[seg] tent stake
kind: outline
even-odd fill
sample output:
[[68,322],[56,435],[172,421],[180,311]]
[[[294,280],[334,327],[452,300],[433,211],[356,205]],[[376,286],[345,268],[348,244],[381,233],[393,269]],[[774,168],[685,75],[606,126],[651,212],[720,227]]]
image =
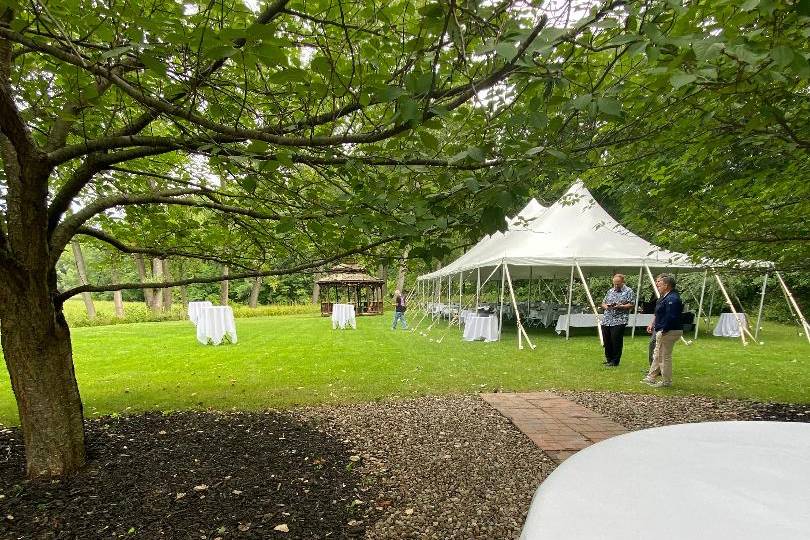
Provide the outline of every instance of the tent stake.
[[796,313],[801,323],[805,336],[810,344],[810,327],[800,309],[798,304],[783,279],[778,270],[775,274],[779,282],[788,301],[792,306]]
[[695,328],[694,339],[696,340],[698,337],[700,320],[702,312],[702,307],[704,299],[706,287],[707,282],[708,270],[704,270],[704,274],[701,291],[699,302],[699,306],[697,315],[695,321]]
[[760,329],[761,320],[763,311],[765,294],[767,285],[768,277],[768,273],[766,272],[763,277],[763,281],[757,319],[754,334],[754,339],[758,341],[758,336]]
[[517,308],[517,303],[513,288],[513,286],[510,273],[508,269],[508,265],[504,264],[504,268],[506,273],[507,281],[509,288],[513,306],[515,310],[516,320],[518,331],[519,350],[523,349],[521,338],[521,332],[532,350],[534,350],[535,346],[529,338],[522,324],[519,312]]
[[599,315],[586,280],[580,266],[575,259],[575,264],[579,275],[585,289],[588,300],[595,315],[597,324],[597,331],[599,338],[600,343],[604,348],[604,338],[602,333],[601,322]]
[[743,345],[746,346],[747,342],[745,337],[745,333],[743,330],[743,325],[742,320],[735,308],[723,284],[721,279],[715,270],[713,270],[714,275],[721,291],[724,296],[726,301],[735,317],[737,321],[739,329],[740,337]]
[[633,324],[631,330],[631,339],[634,339],[636,330],[638,310],[639,299],[640,297],[641,285],[643,278],[643,268],[639,267],[639,273],[637,287],[635,302],[633,318]]

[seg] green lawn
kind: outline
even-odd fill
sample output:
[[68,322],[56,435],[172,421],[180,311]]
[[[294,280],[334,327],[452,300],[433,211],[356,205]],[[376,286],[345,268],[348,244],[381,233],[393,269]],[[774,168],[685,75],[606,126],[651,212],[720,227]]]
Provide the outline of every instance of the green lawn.
[[[380,317],[358,319],[358,330],[332,331],[329,319],[313,316],[282,316],[236,320],[240,342],[234,345],[202,346],[196,341],[193,327],[187,320],[73,329],[76,370],[88,417],[148,409],[171,410],[192,408],[247,409],[341,402],[423,394],[556,388],[697,394],[790,402],[810,402],[810,345],[790,327],[767,323],[761,336],[767,344],[742,347],[738,339],[703,337],[691,346],[677,345],[675,350],[674,389],[653,390],[639,382],[647,365],[647,334],[633,340],[626,338],[622,366],[615,371],[601,366],[601,352],[596,334],[581,330],[569,342],[550,331],[531,332],[539,347],[518,351],[513,328],[506,330],[502,343],[462,342],[458,328],[451,329],[441,344],[410,332],[390,330],[390,314]],[[5,369],[0,376],[0,424],[17,424],[16,408]],[[432,332],[434,339],[445,333],[446,322]]]

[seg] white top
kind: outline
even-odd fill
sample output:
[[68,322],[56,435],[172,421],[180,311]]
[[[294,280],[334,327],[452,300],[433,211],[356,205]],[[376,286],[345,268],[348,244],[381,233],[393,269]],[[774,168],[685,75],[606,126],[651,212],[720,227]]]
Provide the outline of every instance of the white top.
[[499,339],[498,324],[498,319],[495,315],[487,316],[478,316],[471,313],[466,316],[465,321],[465,325],[462,339],[466,341],[472,341],[480,339],[489,342],[497,341]]
[[199,314],[200,309],[204,307],[212,307],[212,303],[209,301],[193,301],[188,303],[188,314],[189,320],[196,325]]
[[211,343],[215,345],[219,345],[227,334],[232,344],[237,342],[235,322],[231,306],[213,306],[211,307],[201,307],[199,311],[197,322],[197,340],[201,343],[206,344]]
[[773,422],[706,422],[642,430],[611,438],[580,451],[561,464],[539,487],[534,497],[520,539],[612,540],[657,539],[807,540],[810,534],[810,424]]
[[356,329],[356,325],[355,308],[353,304],[334,304],[331,318],[333,329],[338,328],[344,329],[346,326],[350,326]]
[[[713,331],[713,335],[719,337],[739,337],[740,333],[739,322],[733,313],[721,313],[717,323]],[[739,313],[737,315],[744,326],[747,326],[747,320],[745,314]]]

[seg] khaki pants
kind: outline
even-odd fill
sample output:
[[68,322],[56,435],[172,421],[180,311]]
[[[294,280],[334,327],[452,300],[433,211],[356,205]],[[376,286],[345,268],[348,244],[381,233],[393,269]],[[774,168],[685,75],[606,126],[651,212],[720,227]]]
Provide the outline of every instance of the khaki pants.
[[672,383],[672,353],[674,345],[683,336],[683,331],[679,330],[670,330],[665,333],[661,331],[656,332],[656,341],[652,364],[647,377],[653,379],[660,374],[664,383]]

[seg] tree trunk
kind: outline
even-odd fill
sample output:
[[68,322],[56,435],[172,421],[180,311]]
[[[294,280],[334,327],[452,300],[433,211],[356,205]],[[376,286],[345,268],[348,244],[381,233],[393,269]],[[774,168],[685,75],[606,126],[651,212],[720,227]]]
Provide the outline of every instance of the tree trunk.
[[[188,289],[186,285],[184,285],[179,287],[180,293],[180,301],[184,308],[188,306]],[[178,279],[184,279],[185,277],[184,266],[183,261],[181,258],[178,264]]]
[[250,295],[248,304],[250,308],[256,308],[258,304],[258,298],[261,287],[262,281],[262,277],[259,276],[253,279],[252,287]]
[[[152,310],[155,312],[159,312],[163,311],[163,295],[161,289],[153,289],[153,299]],[[162,265],[160,258],[154,258],[152,261],[152,275],[155,282],[163,281],[162,274],[163,276]]]
[[311,298],[312,304],[316,304],[319,302],[320,292],[320,287],[318,281],[320,274],[313,274],[313,283],[312,296]]
[[3,354],[10,376],[12,388],[17,402],[25,449],[28,477],[35,478],[60,476],[74,472],[85,463],[83,411],[74,371],[69,330],[61,310],[54,307],[46,278],[27,272],[19,277],[17,286],[6,284],[9,300],[2,307],[0,323]]
[[[140,283],[146,283],[147,279],[144,258],[142,254],[135,254],[134,257],[139,277]],[[144,288],[143,291],[145,302],[148,308],[153,309],[153,304],[154,290],[151,288]]]
[[400,262],[398,270],[397,285],[397,289],[404,293],[404,289],[405,281],[407,270],[407,257],[410,249],[406,249],[403,254],[403,258]]
[[[228,305],[229,287],[229,281],[226,279],[221,282],[220,301],[220,305],[224,306]],[[229,273],[229,268],[226,264],[223,267],[223,275],[228,277]]]
[[388,267],[386,263],[384,263],[379,265],[379,269],[378,276],[383,282],[381,289],[381,293],[382,297],[381,301],[386,298],[387,292]]
[[[74,256],[79,276],[80,284],[85,285],[89,284],[88,280],[86,266],[80,244],[75,240],[71,242]],[[96,316],[96,312],[92,298],[89,292],[82,293],[82,294],[88,317],[88,319],[93,320]]]
[[[121,319],[125,318],[125,313],[123,301],[122,296],[122,292],[119,290],[113,292],[113,296],[115,315],[116,317]],[[117,261],[113,262],[112,275],[113,282],[118,282],[119,278],[117,268]]]
[[[172,302],[173,288],[169,287],[162,289],[163,301],[163,309],[167,312],[171,310]],[[169,263],[168,259],[162,259],[162,267],[163,281],[168,282],[172,281],[171,278]]]

